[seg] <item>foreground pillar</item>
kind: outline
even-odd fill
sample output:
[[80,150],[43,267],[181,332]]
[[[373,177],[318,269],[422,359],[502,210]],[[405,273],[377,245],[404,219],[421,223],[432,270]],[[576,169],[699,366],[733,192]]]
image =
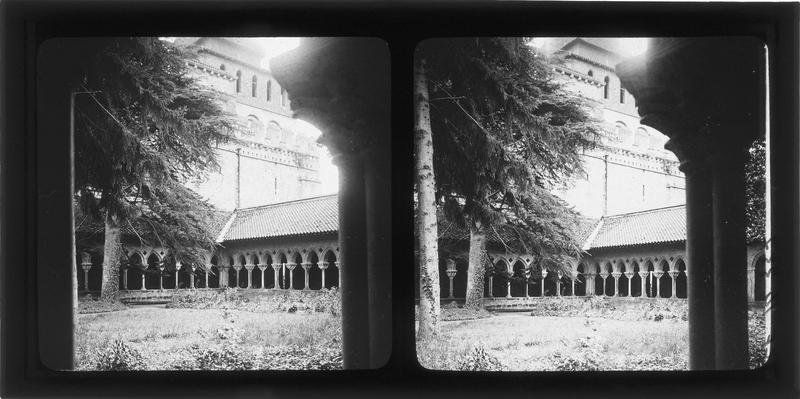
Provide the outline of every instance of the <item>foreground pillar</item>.
[[612,274],[614,285],[614,292],[613,296],[618,298],[619,294],[619,285],[618,281],[622,274],[618,272],[612,272]]
[[639,271],[638,274],[640,278],[641,286],[640,297],[648,297],[648,294],[646,290],[646,286],[647,278],[649,273],[646,271]]
[[676,293],[677,289],[676,282],[676,278],[679,272],[676,270],[669,270],[668,273],[671,279],[671,289],[672,287],[670,298],[674,298],[677,296]]
[[653,275],[655,276],[656,283],[655,298],[661,298],[660,282],[662,275],[663,277],[663,272],[661,271],[654,271]]
[[712,158],[713,181],[712,190],[714,237],[714,300],[715,308],[716,368],[720,370],[748,369],[748,333],[747,276],[745,226],[745,172],[746,146],[736,146],[734,140],[717,143],[717,152]]
[[252,288],[252,272],[255,267],[255,264],[246,264],[245,267],[247,274],[247,284],[246,288],[248,289]]
[[629,297],[633,297],[632,292],[632,278],[634,274],[633,272],[625,272],[624,275],[626,276],[628,284],[627,291],[627,296]]
[[240,288],[240,270],[242,269],[242,265],[234,265],[233,268],[235,269],[236,279],[236,288]]
[[281,289],[279,280],[280,276],[279,274],[282,266],[282,265],[278,263],[274,263],[273,262],[272,267],[274,271],[274,285],[273,289]]
[[266,264],[260,263],[256,266],[260,269],[261,273],[261,287],[262,289],[266,289],[265,272],[266,269],[268,265]]
[[325,288],[326,286],[326,279],[325,281],[326,270],[329,266],[328,262],[318,262],[318,266],[321,270],[321,288]]
[[304,286],[303,290],[309,290],[309,271],[312,265],[310,262],[303,262],[301,265],[304,271]]
[[293,285],[293,270],[296,268],[297,264],[295,263],[286,263],[286,267],[289,271],[289,285],[288,289],[293,290],[295,289]]

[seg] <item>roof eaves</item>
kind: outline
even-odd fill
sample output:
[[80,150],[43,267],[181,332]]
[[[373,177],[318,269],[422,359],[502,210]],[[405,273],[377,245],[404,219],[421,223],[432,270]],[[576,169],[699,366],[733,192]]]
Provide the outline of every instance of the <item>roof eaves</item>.
[[237,215],[237,213],[235,209],[234,212],[232,212],[230,217],[218,235],[216,241],[217,243],[221,243],[226,240],[224,239],[226,235],[233,223]]

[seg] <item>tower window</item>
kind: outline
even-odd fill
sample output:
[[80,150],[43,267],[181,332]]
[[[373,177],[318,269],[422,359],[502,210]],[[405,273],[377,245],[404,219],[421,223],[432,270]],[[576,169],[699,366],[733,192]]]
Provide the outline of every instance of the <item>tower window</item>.
[[284,88],[281,88],[281,106],[286,106],[286,92]]
[[220,70],[225,71],[226,69],[226,68],[225,64],[221,64],[219,68]]
[[239,93],[241,92],[241,72],[240,70],[236,72],[236,92]]
[[620,103],[623,104],[625,103],[625,89],[621,88],[620,89]]
[[610,80],[610,79],[607,75],[604,80],[604,99],[608,99],[609,98]]
[[267,81],[266,94],[266,98],[269,103],[271,100],[271,80],[269,80]]
[[252,97],[257,97],[257,76],[254,75],[252,78],[251,89],[251,93]]
[[594,75],[593,70],[589,70],[588,72],[588,76],[593,77]]

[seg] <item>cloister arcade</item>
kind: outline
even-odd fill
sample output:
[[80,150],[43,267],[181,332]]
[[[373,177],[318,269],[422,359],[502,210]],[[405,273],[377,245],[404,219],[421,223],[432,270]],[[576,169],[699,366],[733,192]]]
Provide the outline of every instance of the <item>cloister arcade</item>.
[[[313,290],[328,289],[339,286],[339,273],[341,265],[338,254],[338,248],[331,246],[315,248],[287,249],[257,249],[240,252],[228,251],[221,251],[207,258],[205,267],[169,261],[165,249],[140,248],[128,250],[126,254],[128,259],[121,267],[119,278],[119,290],[128,292],[139,291],[189,289],[209,289],[228,288],[294,290]],[[100,291],[102,259],[83,252],[80,262],[82,278],[79,283],[79,292],[86,293]]]
[[[551,296],[588,296],[634,298],[686,299],[688,294],[687,277],[690,269],[680,242],[643,249],[618,249],[598,251],[596,255],[570,260],[560,271],[542,270],[534,256],[494,252],[489,252],[494,267],[485,274],[484,297],[493,299],[514,298],[531,298]],[[753,244],[748,247],[748,282],[747,295],[749,302],[766,300],[766,282],[767,278],[763,245]],[[464,259],[449,259],[442,263],[440,272],[442,297],[450,300],[463,298],[466,290],[467,265]]]

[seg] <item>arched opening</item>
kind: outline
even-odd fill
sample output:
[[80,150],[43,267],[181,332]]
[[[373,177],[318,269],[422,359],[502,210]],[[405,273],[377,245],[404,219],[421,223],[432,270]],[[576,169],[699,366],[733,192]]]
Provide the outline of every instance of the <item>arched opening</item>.
[[325,288],[339,287],[339,269],[336,265],[337,258],[333,251],[330,250],[325,253],[324,261],[328,263],[328,267],[325,272]]
[[625,269],[624,264],[620,265],[620,270],[621,274],[618,280],[618,296],[624,297],[629,296],[629,280],[627,275],[625,275]]
[[521,260],[517,260],[513,266],[513,275],[511,279],[511,293],[512,297],[525,297],[527,293],[525,292],[527,280],[525,273],[526,269],[525,263]]
[[296,290],[302,290],[305,286],[305,272],[301,265],[302,263],[302,258],[299,252],[296,251],[293,256],[293,260],[292,262],[296,265],[292,273],[290,273],[292,280],[292,288]]
[[247,272],[244,266],[247,263],[244,255],[239,255],[238,261],[240,266],[242,266],[239,272],[238,271],[238,276],[237,287],[242,288],[247,287]]
[[307,257],[307,262],[311,264],[308,270],[309,278],[309,289],[314,290],[318,290],[322,288],[322,284],[321,271],[318,264],[319,260],[316,252],[312,250]]
[[263,272],[263,288],[275,288],[275,272],[272,266],[273,262],[272,256],[268,253],[270,252],[265,252],[261,260],[266,266]]
[[761,254],[755,264],[754,277],[754,301],[765,301],[767,296],[766,289],[766,284],[767,276],[766,274],[765,257]]
[[613,268],[612,264],[609,262],[604,265],[604,269],[608,275],[606,283],[605,292],[605,296],[613,296],[615,291],[615,282],[614,278],[612,274]]
[[228,260],[228,265],[230,266],[228,270],[228,287],[233,288],[239,287],[238,286],[238,282],[237,282],[235,266],[236,262],[232,256],[230,256]]
[[598,296],[603,296],[605,291],[604,284],[604,280],[601,274],[602,267],[598,265],[594,266],[595,270],[594,283],[594,294]]
[[631,132],[627,125],[621,121],[617,121],[615,125],[615,135],[618,141],[623,144],[629,144],[631,139]]
[[603,93],[604,99],[608,99],[609,98],[610,88],[610,79],[607,75],[604,79],[604,84]]
[[636,132],[634,139],[634,146],[645,148],[649,146],[649,141],[650,141],[648,133],[643,128],[639,127]]
[[651,260],[647,260],[645,264],[647,273],[645,280],[645,297],[655,297],[656,284],[655,277],[653,273],[655,269]]
[[208,286],[205,288],[220,288],[219,279],[219,270],[218,263],[219,265],[219,260],[217,256],[212,256],[211,261],[210,271],[208,275]]
[[682,258],[678,258],[675,264],[676,269],[679,273],[676,277],[676,297],[681,298],[687,298],[687,283],[686,266]]
[[625,102],[625,90],[624,88],[620,88],[619,97],[619,102],[622,104],[626,103]]
[[642,297],[642,280],[640,274],[639,276],[640,268],[638,262],[632,261],[634,274],[631,277],[631,295],[629,296],[636,297]]
[[252,78],[251,85],[251,96],[253,97],[257,97],[257,77],[255,74]]
[[[143,260],[139,253],[135,253],[129,258],[129,262],[126,273],[121,269],[120,278],[120,287],[127,287],[128,290],[137,289],[141,289],[141,276],[143,265]],[[127,281],[124,280],[127,274]]]
[[145,271],[145,289],[159,289],[160,287],[161,272],[159,269],[160,258],[156,254],[151,252],[151,253],[147,258],[147,267]]
[[659,293],[659,297],[664,298],[670,298],[672,295],[672,277],[669,275],[670,267],[666,259],[662,259],[661,264],[661,269],[663,273],[659,279],[660,281]]
[[543,280],[544,288],[544,296],[556,296],[557,292],[558,284],[557,285],[558,277],[557,272],[553,270],[549,270],[547,277]]
[[260,269],[256,266],[260,264],[260,259],[258,255],[254,253],[251,257],[251,264],[254,265],[251,273],[252,275],[252,283],[251,288],[263,288],[262,274]]
[[278,254],[278,263],[280,266],[278,270],[278,285],[277,289],[288,289],[288,271],[286,267],[286,263],[288,263],[287,256],[283,253]]
[[271,79],[267,81],[266,92],[266,98],[267,102],[271,102],[272,97],[271,96],[272,86]]
[[506,297],[507,293],[507,283],[509,279],[508,267],[506,263],[502,258],[495,263],[493,278],[492,281],[492,293],[494,297]]
[[586,269],[585,265],[581,263],[578,266],[577,270],[577,274],[575,284],[575,296],[586,296],[586,280],[585,273]]

